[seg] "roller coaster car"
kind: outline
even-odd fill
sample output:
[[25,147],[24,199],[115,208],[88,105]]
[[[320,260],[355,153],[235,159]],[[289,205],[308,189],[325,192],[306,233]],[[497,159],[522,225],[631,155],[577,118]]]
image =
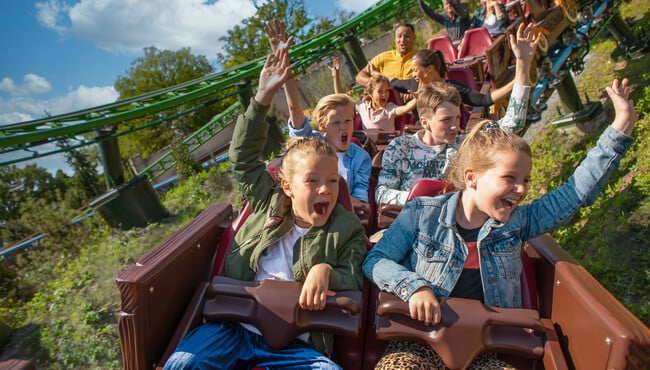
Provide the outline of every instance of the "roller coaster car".
[[[462,368],[473,355],[484,350],[506,351],[501,356],[519,368],[570,369],[647,369],[650,364],[650,330],[626,309],[547,234],[528,242],[522,250],[525,268],[521,278],[535,283],[523,283],[523,288],[535,290],[523,292],[525,309],[506,310],[457,299],[443,300],[443,324],[424,329],[404,315],[404,304],[386,295],[377,296],[377,287],[366,280],[361,298],[353,297],[352,301],[361,302],[360,309],[348,305],[345,311],[354,316],[358,311],[361,319],[358,324],[352,319],[352,325],[342,325],[347,329],[359,325],[359,337],[336,337],[334,359],[346,369],[371,369],[385,348],[387,338],[423,339],[434,347],[452,368]],[[118,325],[124,369],[143,369],[161,368],[181,338],[191,329],[203,321],[204,303],[216,294],[210,282],[214,274],[222,271],[226,250],[247,212],[246,208],[233,220],[232,206],[219,203],[208,208],[123,272],[115,279],[122,299]],[[242,293],[243,285],[238,283],[231,287],[216,287],[219,294],[227,293],[247,302],[242,311],[250,309],[250,292]],[[304,329],[292,327],[290,318],[284,329],[294,334]],[[431,340],[431,329],[436,329],[437,340]],[[324,323],[338,329],[341,323]],[[211,309],[218,309],[219,304],[213,301]]]

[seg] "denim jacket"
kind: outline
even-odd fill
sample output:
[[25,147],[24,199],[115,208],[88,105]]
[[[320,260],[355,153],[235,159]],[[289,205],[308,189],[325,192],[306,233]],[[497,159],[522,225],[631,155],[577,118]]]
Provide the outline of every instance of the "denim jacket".
[[[367,152],[357,145],[351,143],[348,148],[344,153],[343,163],[347,170],[346,177],[347,184],[350,190],[351,196],[356,198],[366,203],[369,201],[369,182],[371,173],[372,165],[370,156]],[[305,117],[303,128],[297,129],[293,128],[289,123],[289,132],[290,136],[315,136],[325,139],[324,135],[318,132],[313,131],[309,123],[309,118]]]
[[[612,172],[617,168],[622,156],[632,142],[631,138],[608,126],[601,136],[595,148],[591,150],[566,183],[528,204],[517,207],[513,212],[509,221],[503,223],[491,218],[480,228],[477,244],[485,304],[509,308],[522,307],[520,277],[522,266],[520,255],[522,243],[563,224],[581,207],[592,204]],[[457,192],[436,197],[418,197],[407,204],[376,246],[368,253],[363,264],[364,274],[383,290],[396,294],[405,301],[418,289],[424,286],[431,288],[437,297],[448,297],[461,274],[468,251],[457,229],[455,216],[461,193]]]

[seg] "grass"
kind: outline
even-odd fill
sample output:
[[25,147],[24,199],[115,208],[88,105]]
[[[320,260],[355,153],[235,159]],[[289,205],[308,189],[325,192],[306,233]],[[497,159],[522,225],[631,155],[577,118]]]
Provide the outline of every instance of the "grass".
[[[615,78],[630,78],[636,111],[642,115],[634,131],[635,142],[622,161],[619,170],[615,172],[595,204],[582,210],[565,226],[555,231],[553,235],[601,284],[647,325],[650,325],[650,251],[647,247],[647,241],[650,237],[650,187],[650,132],[648,128],[650,118],[647,114],[650,107],[650,89],[647,85],[650,75],[646,70],[650,59],[650,55],[622,62],[611,59],[611,52],[617,45],[611,37],[593,43],[585,65],[584,72],[575,78],[578,90],[590,97],[592,101],[596,99],[604,103],[608,116],[607,122],[611,122],[613,112],[604,89]],[[575,130],[558,130],[548,125],[530,142],[534,155],[534,167],[529,199],[533,199],[557,186],[566,180],[580,160],[595,143],[605,124],[586,133]],[[648,11],[650,6],[645,2],[633,1],[622,5],[621,12],[624,18],[632,14],[644,14],[643,18],[633,19],[635,29],[647,28],[649,23]]]
[[[81,239],[64,241],[70,248],[53,252],[43,248],[21,257],[14,269],[3,271],[0,277],[0,321],[4,320],[13,328],[14,334],[0,358],[29,358],[36,362],[39,368],[58,369],[82,368],[99,369],[118,369],[122,367],[117,330],[117,318],[120,300],[114,280],[117,274],[131,264],[140,256],[157,245],[176,229],[190,220],[209,205],[219,202],[231,203],[235,208],[240,205],[238,191],[234,189],[232,179],[226,174],[229,168],[221,166],[199,174],[167,193],[163,200],[165,207],[174,215],[162,222],[126,231],[110,229],[100,218],[94,218],[84,233],[93,235],[92,239],[78,244]],[[20,283],[12,286],[8,283],[11,277],[19,277]]]
[[[61,240],[51,242],[50,248],[44,248],[19,259],[16,269],[0,269],[0,322],[6,322],[14,332],[0,359],[29,358],[37,362],[38,368],[59,369],[77,368],[96,369],[117,369],[121,367],[116,321],[119,310],[119,297],[114,282],[115,276],[138,257],[158,244],[174,230],[187,222],[210,204],[224,201],[239,207],[239,198],[230,178],[224,175],[229,169],[222,167],[199,174],[168,193],[163,200],[166,208],[175,216],[163,222],[143,228],[126,231],[112,230],[97,217],[83,228],[61,233]],[[650,147],[650,118],[646,115],[637,125],[634,134],[636,141],[594,205],[581,210],[570,223],[554,232],[554,237],[597,278],[615,296],[646,324],[650,324],[650,250],[646,247],[650,236]],[[531,199],[558,186],[570,175],[578,162],[593,145],[604,125],[586,134],[577,131],[560,130],[544,125],[530,142],[535,156],[530,193]],[[624,69],[609,57],[615,44],[610,38],[593,42],[584,72],[576,78],[579,90],[594,99],[603,98],[602,89],[615,77],[628,76],[633,81],[635,89],[633,95],[637,112],[647,113],[650,109],[650,86],[645,86],[650,76],[644,71],[650,60],[650,56],[628,61]],[[648,4],[641,0],[635,0],[623,4],[621,10],[624,18],[643,13],[643,18],[634,18],[635,29],[648,28]]]

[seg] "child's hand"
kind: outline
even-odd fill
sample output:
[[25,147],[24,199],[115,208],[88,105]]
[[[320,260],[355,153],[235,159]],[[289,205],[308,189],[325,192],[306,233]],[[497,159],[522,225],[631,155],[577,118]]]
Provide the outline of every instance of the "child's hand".
[[353,208],[357,214],[358,215],[362,215],[369,214],[370,211],[369,204],[358,199],[359,198],[351,197],[352,205]]
[[400,94],[402,95],[402,99],[404,103],[405,104],[411,101],[416,100],[417,102],[417,99],[421,92],[424,91],[424,86],[427,85],[420,82],[418,84],[418,90],[416,91],[410,90],[409,89],[407,94]]
[[634,109],[633,101],[629,99],[631,89],[629,86],[629,80],[625,77],[620,83],[618,79],[614,80],[611,87],[606,87],[606,90],[614,106],[615,112],[615,118],[611,125],[611,126],[627,135],[630,135],[638,118],[638,115]]
[[324,263],[313,265],[308,273],[302,288],[299,299],[299,305],[302,309],[315,310],[321,310],[325,308],[326,301],[328,290],[331,266]]
[[328,67],[332,73],[332,77],[336,77],[336,76],[340,75],[340,62],[338,58],[333,58],[331,67],[329,64]]
[[525,27],[523,23],[519,25],[516,33],[516,37],[511,33],[509,36],[509,40],[512,51],[518,61],[522,61],[527,66],[529,65],[533,58],[540,38],[535,34],[536,24],[530,23]]
[[258,85],[258,89],[255,100],[262,104],[269,105],[274,95],[282,85],[291,75],[291,66],[289,62],[288,53],[287,49],[280,49],[275,55],[271,54],[267,57],[263,68],[260,74]]
[[291,45],[293,40],[293,36],[289,38],[289,40],[286,39],[286,27],[284,22],[274,19],[273,21],[269,21],[264,28],[264,30],[269,40],[272,52],[275,53],[280,49],[284,48],[289,49]]
[[408,300],[409,305],[410,317],[415,320],[422,321],[426,325],[439,323],[441,319],[441,311],[439,303],[430,287],[422,287],[415,291]]

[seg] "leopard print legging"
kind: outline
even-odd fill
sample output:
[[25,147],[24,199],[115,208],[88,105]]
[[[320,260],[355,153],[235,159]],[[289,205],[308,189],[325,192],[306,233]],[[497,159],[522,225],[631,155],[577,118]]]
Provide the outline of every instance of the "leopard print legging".
[[[416,342],[395,340],[389,343],[382,357],[376,365],[374,370],[398,370],[402,369],[417,370],[429,370],[433,369],[448,370],[438,355],[432,350],[430,346]],[[495,353],[483,353],[474,358],[468,369],[475,370],[491,370],[495,369],[510,370],[516,370],[511,365],[497,358]]]

